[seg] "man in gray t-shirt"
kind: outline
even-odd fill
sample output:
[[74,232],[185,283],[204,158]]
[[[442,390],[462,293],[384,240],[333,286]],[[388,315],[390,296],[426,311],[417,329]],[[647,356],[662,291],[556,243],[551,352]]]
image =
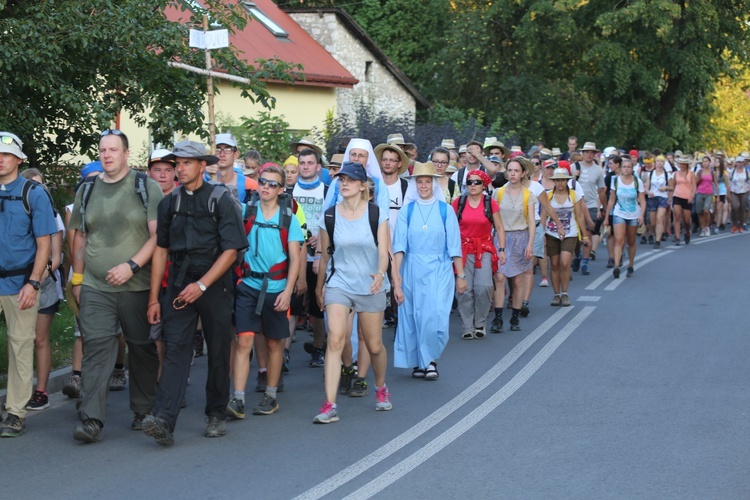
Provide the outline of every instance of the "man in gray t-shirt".
[[583,247],[583,258],[581,262],[581,274],[589,275],[589,264],[592,246],[597,247],[598,241],[593,240],[599,237],[599,228],[604,215],[602,211],[606,205],[604,175],[603,169],[593,161],[598,150],[594,142],[587,142],[580,150],[583,156],[583,161],[575,163],[575,169],[580,172],[578,180],[584,191],[584,198],[588,211],[586,233],[592,245]]

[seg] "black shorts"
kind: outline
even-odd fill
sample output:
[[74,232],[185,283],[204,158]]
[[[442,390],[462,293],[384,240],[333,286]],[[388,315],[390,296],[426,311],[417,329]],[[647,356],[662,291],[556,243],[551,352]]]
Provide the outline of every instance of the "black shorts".
[[47,307],[38,310],[38,314],[43,314],[52,315],[56,314],[59,310],[60,306],[60,300],[59,300]]
[[236,288],[235,303],[236,333],[242,333],[247,332],[262,333],[265,337],[279,340],[288,338],[290,335],[287,311],[274,311],[274,303],[279,293],[266,293],[261,315],[257,315],[255,311],[261,291],[250,287],[243,283],[239,283]]
[[691,203],[686,199],[675,196],[673,196],[673,207],[675,206],[679,206],[683,208],[685,210],[692,210],[692,208],[693,204]]

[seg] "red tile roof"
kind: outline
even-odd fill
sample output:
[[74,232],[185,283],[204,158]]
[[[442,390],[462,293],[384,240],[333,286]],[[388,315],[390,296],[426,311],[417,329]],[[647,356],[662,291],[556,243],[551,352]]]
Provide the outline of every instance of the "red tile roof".
[[[270,19],[288,33],[288,37],[277,37],[257,20],[248,15],[251,19],[243,30],[230,36],[230,43],[248,63],[253,64],[256,59],[270,59],[275,57],[290,63],[302,64],[305,80],[297,80],[296,85],[352,88],[359,81],[287,14],[280,10],[272,0],[254,0],[254,4]],[[174,7],[166,9],[167,19],[177,22],[183,20],[187,14]]]

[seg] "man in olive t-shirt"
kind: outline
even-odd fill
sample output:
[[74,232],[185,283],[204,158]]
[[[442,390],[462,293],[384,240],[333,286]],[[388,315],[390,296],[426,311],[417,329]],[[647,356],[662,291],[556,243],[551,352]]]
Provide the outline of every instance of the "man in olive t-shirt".
[[[79,416],[82,422],[75,430],[74,438],[85,443],[100,441],[105,418],[105,409],[109,377],[118,352],[117,323],[121,324],[129,349],[128,362],[130,374],[130,406],[134,413],[132,428],[139,430],[145,414],[151,412],[156,394],[158,359],[155,343],[149,339],[150,327],[146,316],[150,283],[150,261],[155,248],[157,207],[163,196],[160,186],[151,179],[145,178],[141,185],[147,194],[139,193],[136,173],[128,167],[129,150],[126,136],[118,130],[107,130],[102,135],[99,145],[100,158],[104,172],[95,178],[92,186],[81,185],[77,193],[68,228],[77,229],[73,249],[73,286],[80,305],[80,327],[84,346],[82,392]],[[81,209],[83,194],[90,191],[83,215]]]

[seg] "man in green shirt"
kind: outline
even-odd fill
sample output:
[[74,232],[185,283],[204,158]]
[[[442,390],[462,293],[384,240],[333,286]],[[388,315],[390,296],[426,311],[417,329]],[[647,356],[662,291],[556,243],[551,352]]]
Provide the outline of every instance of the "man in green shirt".
[[117,324],[121,325],[129,350],[128,360],[130,375],[130,405],[134,413],[132,428],[140,431],[143,417],[152,410],[156,392],[158,358],[155,343],[149,339],[150,327],[146,316],[150,283],[150,261],[156,245],[156,222],[157,206],[163,197],[161,189],[155,181],[128,168],[129,147],[127,137],[118,130],[107,130],[102,133],[99,145],[100,160],[104,171],[87,186],[85,182],[77,191],[69,228],[77,230],[73,248],[73,290],[80,303],[80,327],[84,345],[82,393],[79,415],[82,422],[75,430],[74,439],[90,444],[100,440],[105,419],[105,409],[109,378],[118,351]]

